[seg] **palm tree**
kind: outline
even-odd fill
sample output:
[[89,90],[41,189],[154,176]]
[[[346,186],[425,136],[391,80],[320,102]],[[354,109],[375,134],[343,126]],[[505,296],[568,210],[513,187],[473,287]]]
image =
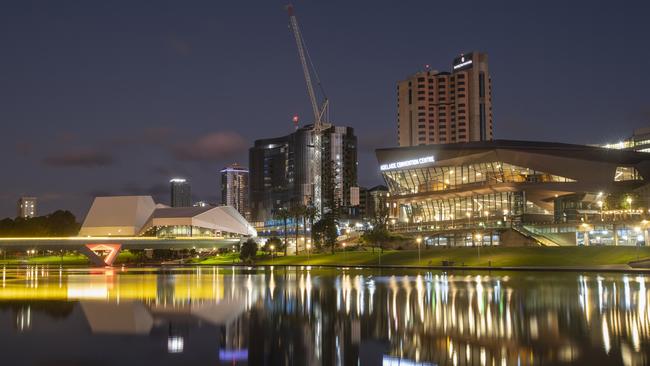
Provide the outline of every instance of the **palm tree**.
[[302,204],[296,204],[291,207],[290,214],[294,221],[295,235],[296,251],[296,255],[298,254],[299,250],[298,243],[298,239],[299,233],[298,226],[301,218],[302,218],[304,223],[304,220],[306,207]]
[[290,216],[291,216],[289,212],[286,208],[282,207],[279,208],[275,210],[274,215],[275,219],[280,220],[283,222],[284,230],[284,254],[286,257],[288,253],[287,236],[287,222]]
[[[308,205],[310,206],[305,207],[305,211],[304,214],[303,219],[308,219],[310,226],[310,238],[313,244],[313,229],[314,221],[318,214],[318,212],[317,208],[312,205]],[[306,227],[305,225],[305,229],[306,231]]]

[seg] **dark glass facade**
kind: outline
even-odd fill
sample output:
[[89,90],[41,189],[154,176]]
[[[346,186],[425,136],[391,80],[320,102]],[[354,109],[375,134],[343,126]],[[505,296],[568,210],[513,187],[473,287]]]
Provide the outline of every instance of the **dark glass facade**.
[[[310,125],[298,129],[293,133],[282,137],[256,140],[254,145],[249,151],[250,181],[250,204],[252,220],[258,222],[272,219],[274,210],[283,207],[288,207],[294,203],[308,205],[314,201],[314,134]],[[357,185],[357,140],[353,129],[349,127],[330,126],[321,133],[322,143],[321,166],[334,172],[335,199],[338,205],[350,205],[350,188]],[[324,202],[324,205],[331,205],[331,202]]]

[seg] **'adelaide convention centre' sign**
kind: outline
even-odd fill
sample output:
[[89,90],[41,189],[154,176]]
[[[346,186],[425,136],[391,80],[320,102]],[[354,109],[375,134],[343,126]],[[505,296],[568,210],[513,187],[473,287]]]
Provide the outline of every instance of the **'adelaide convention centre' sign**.
[[420,157],[421,158],[402,161],[385,164],[380,165],[380,170],[382,171],[407,167],[419,165],[436,162],[433,156]]

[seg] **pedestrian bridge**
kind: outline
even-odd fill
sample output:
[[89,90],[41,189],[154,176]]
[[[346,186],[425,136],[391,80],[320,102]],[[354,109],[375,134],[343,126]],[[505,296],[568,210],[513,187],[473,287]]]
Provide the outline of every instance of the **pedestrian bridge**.
[[213,249],[230,248],[234,245],[238,245],[242,239],[234,238],[197,237],[177,238],[137,237],[76,237],[54,238],[47,237],[27,238],[0,238],[0,249],[4,251],[17,250],[76,250],[88,257],[92,263],[98,266],[111,266],[119,253],[123,249]]

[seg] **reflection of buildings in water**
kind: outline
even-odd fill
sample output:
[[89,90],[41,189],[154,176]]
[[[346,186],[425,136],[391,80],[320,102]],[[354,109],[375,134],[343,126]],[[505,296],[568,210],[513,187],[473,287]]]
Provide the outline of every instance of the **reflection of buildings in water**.
[[[345,270],[332,277],[332,271],[314,269],[258,270],[211,268],[169,269],[163,272],[119,270],[94,273],[67,271],[38,267],[3,274],[4,288],[0,290],[0,300],[43,300],[52,299],[82,301],[101,300],[103,304],[140,304],[125,312],[142,314],[142,308],[152,317],[153,332],[164,332],[167,352],[185,353],[195,340],[190,336],[198,323],[210,324],[219,334],[214,344],[222,362],[247,362],[251,364],[287,363],[316,365],[355,364],[366,356],[370,358],[440,364],[526,364],[611,361],[630,365],[648,362],[644,355],[648,351],[650,311],[645,277],[584,275],[576,282],[573,274],[514,274],[510,276],[474,276],[426,273],[414,276],[375,276],[363,271]],[[16,311],[16,325],[27,322],[24,311]],[[129,329],[137,329],[148,322],[141,322]]]
[[31,327],[31,306],[26,306],[21,308],[17,311],[16,318],[16,329],[20,332],[28,331]]
[[599,275],[595,276],[579,276],[578,294],[580,307],[584,314],[585,319],[591,331],[591,336],[604,346],[605,353],[610,354],[619,342],[621,355],[626,365],[644,364],[650,361],[647,355],[647,343],[650,338],[650,308],[648,304],[648,291],[646,287],[646,278],[642,276],[623,275],[622,280]]

